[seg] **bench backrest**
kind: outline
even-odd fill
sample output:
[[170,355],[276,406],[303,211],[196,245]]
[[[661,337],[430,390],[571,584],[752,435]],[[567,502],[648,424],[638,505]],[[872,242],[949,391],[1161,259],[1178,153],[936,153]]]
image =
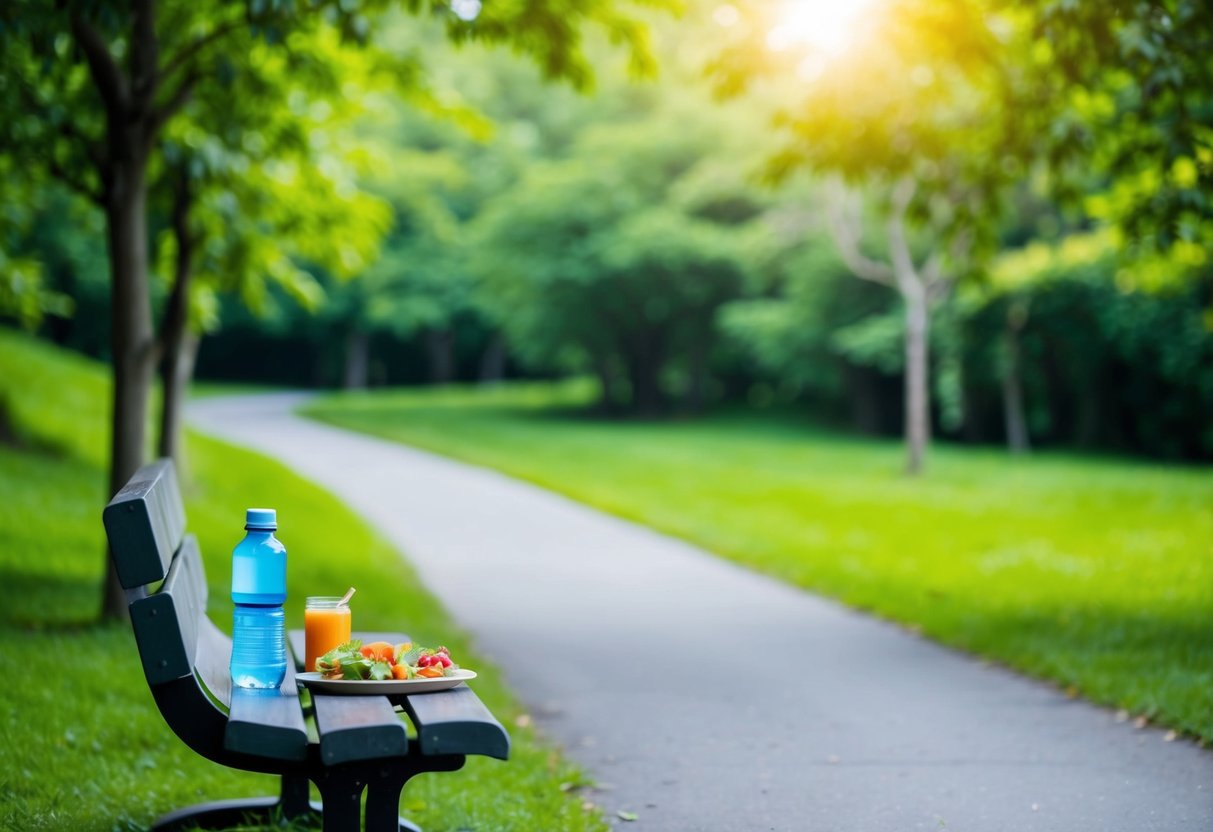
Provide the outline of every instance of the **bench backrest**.
[[185,514],[172,461],[163,459],[143,467],[111,501],[102,514],[117,575],[128,594],[130,616],[147,682],[166,721],[178,736],[200,754],[221,762],[227,755],[222,744],[231,697],[229,667],[231,642],[206,616],[207,594],[206,576],[196,539],[185,533]]

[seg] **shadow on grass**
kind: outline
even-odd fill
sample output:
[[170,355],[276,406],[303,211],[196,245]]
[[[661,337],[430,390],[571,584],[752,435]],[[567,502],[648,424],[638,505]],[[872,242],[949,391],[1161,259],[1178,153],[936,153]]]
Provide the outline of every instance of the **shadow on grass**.
[[98,625],[102,584],[100,575],[95,579],[76,578],[0,568],[0,625],[31,631],[76,631],[89,629]]
[[9,396],[0,391],[0,447],[5,447],[27,454],[44,457],[64,458],[71,454],[67,446],[34,433],[26,429],[13,418],[13,411]]

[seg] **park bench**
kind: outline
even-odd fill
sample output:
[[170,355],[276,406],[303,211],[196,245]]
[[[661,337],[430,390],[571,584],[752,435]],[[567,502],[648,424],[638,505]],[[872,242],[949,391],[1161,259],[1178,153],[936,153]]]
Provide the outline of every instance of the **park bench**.
[[[289,633],[294,663],[279,691],[234,689],[229,680],[230,640],[207,616],[207,582],[196,537],[186,534],[186,518],[172,461],[166,459],[144,466],[107,505],[103,518],[117,575],[128,596],[130,618],[148,686],[165,721],[189,748],[215,763],[237,769],[281,776],[280,794],[273,797],[220,801],[181,809],[157,820],[152,829],[221,828],[247,822],[267,823],[283,819],[322,823],[325,832],[359,830],[362,796],[366,792],[365,829],[377,831],[415,828],[398,817],[400,793],[408,779],[420,773],[458,770],[471,753],[506,760],[510,737],[467,685],[441,692],[408,696],[329,696],[298,688],[295,677],[304,656],[302,632]],[[399,633],[368,633],[354,637],[394,642],[408,640]],[[320,803],[309,799],[309,781],[318,787]],[[401,714],[413,725],[410,733]]]

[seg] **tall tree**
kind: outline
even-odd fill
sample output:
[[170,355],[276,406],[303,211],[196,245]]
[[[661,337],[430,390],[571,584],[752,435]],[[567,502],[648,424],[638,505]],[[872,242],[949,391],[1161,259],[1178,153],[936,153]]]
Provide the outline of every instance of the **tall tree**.
[[827,202],[828,223],[844,260],[858,277],[886,284],[898,291],[904,310],[906,472],[922,472],[930,433],[930,311],[952,282],[975,270],[993,250],[1004,188],[1025,173],[1032,138],[1021,125],[1017,111],[1028,103],[1032,87],[1023,83],[1010,59],[1023,47],[1023,26],[988,18],[982,3],[934,3],[923,0],[888,0],[865,10],[865,27],[846,52],[831,59],[769,39],[755,48],[752,33],[775,32],[779,21],[756,16],[747,45],[728,50],[714,67],[725,92],[735,92],[754,76],[780,71],[801,75],[804,92],[775,118],[791,141],[769,161],[770,174],[778,181],[803,168],[869,192],[877,222],[879,256],[865,253],[862,217],[847,187],[831,188]]
[[[219,60],[238,38],[257,39],[288,54],[295,48],[294,35],[331,27],[349,44],[365,46],[377,16],[390,3],[319,0],[301,11],[295,4],[134,0],[130,3],[44,1],[5,5],[0,14],[0,150],[18,159],[19,169],[46,170],[98,205],[105,215],[112,288],[112,356],[114,379],[110,481],[110,493],[116,492],[144,460],[147,405],[158,354],[149,282],[148,175],[159,137],[195,93],[204,86],[228,87]],[[406,3],[409,11],[444,16],[451,38],[507,43],[534,56],[548,75],[587,84],[592,74],[581,49],[581,26],[603,25],[614,39],[628,44],[638,65],[648,63],[645,30],[610,1],[545,0],[526,4],[487,4],[476,19],[466,3],[453,8],[438,2]],[[123,615],[125,600],[111,575],[102,608],[105,615]]]
[[[879,207],[884,217],[883,241],[888,257],[882,261],[868,256],[862,249],[862,206],[853,194],[836,180],[829,189],[827,210],[831,234],[844,262],[856,277],[889,287],[898,293],[903,307],[904,325],[904,433],[907,450],[906,471],[912,475],[922,472],[931,433],[930,404],[930,363],[929,356],[931,312],[949,290],[951,281],[944,271],[942,251],[935,247],[918,263],[910,241],[907,217],[919,186],[917,178],[907,174],[898,180]],[[966,256],[967,239],[957,239],[956,254]]]

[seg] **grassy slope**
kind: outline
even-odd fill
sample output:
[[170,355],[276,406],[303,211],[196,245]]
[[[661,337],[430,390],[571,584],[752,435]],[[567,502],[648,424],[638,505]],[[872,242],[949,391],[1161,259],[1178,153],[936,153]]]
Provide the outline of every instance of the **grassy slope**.
[[[190,753],[165,727],[146,688],[128,625],[92,625],[98,606],[103,540],[101,524],[108,387],[103,368],[0,329],[0,390],[22,435],[24,448],[0,447],[0,649],[9,660],[0,738],[0,828],[30,830],[138,828],[163,811],[202,800],[273,792],[272,778],[224,770]],[[290,558],[291,598],[358,586],[355,627],[407,629],[417,638],[445,642],[481,673],[476,690],[509,725],[519,712],[495,671],[460,632],[395,551],[329,495],[267,459],[192,435],[188,447],[191,470],[186,492],[191,528],[198,533],[207,562],[213,618],[224,625],[231,619],[226,595],[231,547],[241,534],[241,513],[247,504],[277,505]],[[580,778],[526,731],[512,727],[514,754],[509,764],[475,759],[460,774],[423,776],[406,788],[403,809],[429,830],[575,830],[603,828],[600,820],[560,791],[560,784]],[[299,625],[301,603],[288,602],[290,624]]]
[[1017,460],[997,451],[937,447],[922,481],[902,477],[900,444],[816,434],[791,418],[750,413],[725,415],[694,423],[610,423],[577,417],[567,410],[586,401],[585,387],[523,385],[484,391],[394,392],[332,397],[315,403],[307,411],[318,418],[499,469],[689,540],[741,563],[910,625],[942,640],[1058,682],[1095,700],[1149,716],[1207,740],[1213,733],[1213,472],[1050,453]]

